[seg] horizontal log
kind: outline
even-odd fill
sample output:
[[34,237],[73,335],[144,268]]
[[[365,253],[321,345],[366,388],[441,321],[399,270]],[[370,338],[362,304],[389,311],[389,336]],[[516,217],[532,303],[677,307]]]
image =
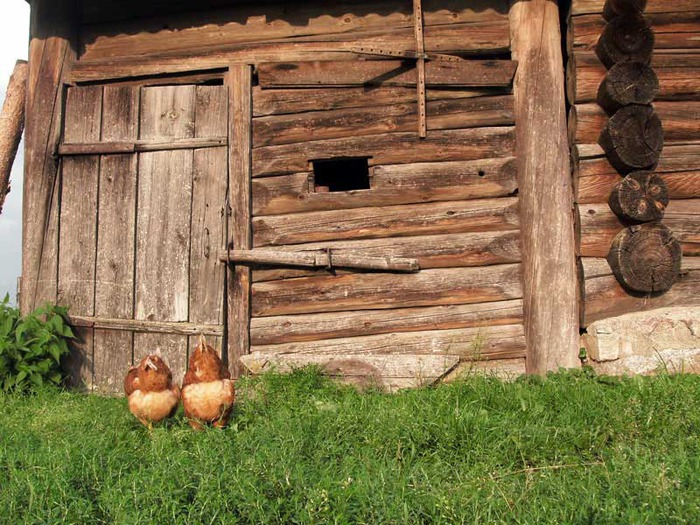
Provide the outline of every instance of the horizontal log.
[[[282,89],[263,89],[256,85],[253,89],[253,112],[255,117],[352,108],[383,107],[389,105],[411,103],[416,103],[416,92],[414,87],[400,86],[374,86],[350,87],[343,89],[330,88]],[[505,95],[510,92],[510,87],[487,88],[431,88],[426,90],[426,100],[431,101]]]
[[[646,13],[674,13],[688,11],[698,11],[697,0],[674,0],[672,3],[667,0],[648,0],[645,10]],[[571,7],[571,14],[575,16],[589,14],[602,14],[606,0],[573,0]]]
[[[658,101],[679,100],[700,100],[700,93],[697,80],[700,76],[700,53],[692,50],[681,53],[671,53],[656,50],[652,56],[651,65],[659,81],[659,91],[654,100]],[[572,103],[594,102],[598,95],[599,87],[606,74],[606,69],[594,53],[590,52],[577,52],[574,56],[570,56],[567,68],[567,92],[568,100]]]
[[[389,254],[399,257],[408,257],[415,258],[422,269],[452,267],[483,266],[518,262],[522,259],[520,253],[519,230],[486,232],[432,235],[409,237],[325,242],[275,247],[275,250],[324,250],[331,247],[334,254],[357,253],[379,256]],[[258,282],[314,275],[327,275],[327,270],[307,270],[284,268],[254,269],[253,280]]]
[[428,133],[427,139],[421,139],[416,132],[396,133],[316,141],[287,145],[261,147],[253,150],[253,177],[309,171],[309,160],[345,157],[368,156],[370,166],[378,165],[461,160],[472,160],[511,156],[513,152],[514,138],[514,127],[497,127],[460,130],[433,131]]
[[678,280],[668,292],[660,294],[643,294],[633,295],[623,289],[614,276],[607,262],[603,259],[582,258],[584,277],[584,289],[582,319],[582,326],[586,327],[598,320],[634,312],[643,311],[670,306],[692,306],[697,305],[698,290],[700,290],[700,257],[685,257],[682,262],[681,274]]
[[[311,137],[315,140],[319,140],[398,132],[414,131],[418,125],[417,104],[415,100],[408,103],[378,107],[355,108],[309,112],[297,114],[256,118],[253,122],[253,143],[254,147],[305,142]],[[514,125],[513,95],[503,96],[431,101],[427,102],[427,125],[429,130],[435,130]]]
[[219,137],[215,138],[203,138],[173,139],[166,142],[141,141],[129,142],[72,143],[64,143],[59,145],[58,151],[59,155],[67,156],[86,155],[120,154],[129,153],[162,151],[188,149],[199,149],[223,146],[227,144],[228,139],[224,137]]
[[[652,104],[662,123],[664,140],[673,141],[679,141],[694,140],[700,137],[700,101],[671,102],[659,101]],[[575,105],[571,109],[569,123],[574,129],[570,138],[577,143],[593,143],[597,142],[608,118],[605,112],[595,103]]]
[[484,267],[436,269],[422,271],[418,273],[402,275],[392,274],[362,274],[332,275],[256,283],[252,286],[252,317],[286,315],[321,312],[382,309],[451,304],[467,304],[515,299],[522,298],[519,263]]
[[323,374],[340,379],[344,382],[363,387],[369,387],[391,392],[404,388],[416,388],[433,384],[453,369],[459,362],[460,358],[456,355],[390,355],[332,354],[317,355],[254,352],[241,358],[241,362],[251,373],[256,374],[272,371],[284,373],[308,366],[319,366]]
[[[696,7],[696,11],[665,13],[649,13],[645,15],[654,33],[654,50],[675,49],[700,49],[700,9]],[[598,41],[607,23],[600,15],[585,15],[572,18],[569,27],[569,39],[571,47],[570,52],[589,51],[595,51]]]
[[394,309],[367,311],[368,310],[271,317],[254,317],[251,322],[251,345],[264,345],[343,338],[400,332],[453,329],[515,324],[522,324],[522,300],[516,300],[476,304]]
[[331,249],[324,251],[291,252],[267,250],[233,250],[222,252],[219,256],[219,261],[240,264],[263,265],[275,265],[314,268],[325,268],[330,270],[336,267],[399,272],[415,272],[420,270],[417,260],[412,258],[397,257],[392,255],[378,256],[369,256],[360,254],[334,253]]
[[[415,86],[417,82],[417,74],[414,60],[382,60],[380,61],[322,61],[260,64],[258,68],[259,82],[262,88],[333,86],[384,85],[407,86]],[[433,61],[426,63],[426,86],[442,86],[446,85],[470,87],[493,86],[509,86],[512,82],[517,64],[513,61],[503,60],[464,60],[453,62]]]
[[498,359],[523,357],[525,349],[523,324],[467,328],[452,330],[434,330],[422,332],[410,332],[386,334],[319,341],[290,343],[274,345],[251,346],[251,351],[261,357],[284,354],[317,356],[341,354],[348,355],[389,355],[393,356],[406,355],[443,355],[458,356],[460,360],[480,361],[486,359]]
[[[383,17],[375,16],[371,24],[345,12],[345,19],[335,19],[344,26],[340,31],[331,26],[332,20],[327,16],[317,16],[306,24],[295,26],[280,22],[267,23],[269,7],[258,7],[261,16],[251,16],[238,8],[238,13],[203,11],[188,14],[179,21],[174,21],[165,28],[163,17],[152,20],[139,20],[131,24],[132,32],[124,32],[116,25],[85,27],[82,33],[84,45],[82,57],[88,60],[96,60],[135,56],[191,56],[219,50],[236,50],[264,45],[312,42],[323,43],[331,49],[340,45],[376,47],[384,49],[412,50],[413,27],[410,18],[397,26],[380,22]],[[483,55],[507,51],[510,43],[508,18],[501,15],[496,18],[461,23],[457,20],[448,21],[443,10],[443,23],[438,25],[426,25],[424,29],[425,51],[436,53],[469,53]],[[238,23],[232,16],[244,16],[245,24]],[[354,28],[345,20],[360,22]],[[322,14],[316,5],[317,15]],[[153,24],[152,32],[147,26]]]
[[69,322],[72,326],[84,328],[89,328],[113,330],[154,333],[162,333],[180,335],[203,335],[220,337],[223,336],[223,326],[219,325],[202,324],[183,322],[168,322],[125,319],[98,317],[74,315],[69,315]]
[[476,161],[462,161],[374,166],[370,179],[370,190],[357,190],[345,192],[314,193],[311,187],[312,173],[305,173],[253,179],[253,212],[255,216],[365,207],[498,197],[511,195],[517,190],[516,169],[513,157],[500,159],[487,159]]
[[253,221],[253,232],[254,246],[295,244],[333,240],[378,238],[390,236],[397,237],[406,236],[484,231],[511,230],[517,229],[519,224],[517,204],[517,197],[471,201],[462,201],[399,206],[358,208],[359,209],[316,212],[293,215],[281,215],[257,217]]
[[[596,160],[605,157],[605,153],[599,144],[576,144],[572,146],[576,152],[575,154],[580,161],[587,160]],[[700,140],[693,140],[691,141],[687,141],[668,143],[664,143],[664,150],[665,150],[671,147],[683,147],[687,149],[687,151],[698,151],[700,147]]]
[[[580,255],[584,257],[603,257],[607,256],[614,238],[625,226],[610,209],[607,204],[588,204],[579,206],[581,226]],[[700,255],[700,199],[690,199],[686,200],[671,200],[664,215],[663,224],[669,228],[681,244],[684,255],[689,256]]]
[[[257,7],[246,1],[236,0],[199,0],[195,7],[190,0],[150,0],[146,2],[138,0],[111,0],[108,4],[98,0],[84,0],[80,3],[79,18],[82,23],[87,24],[103,21],[115,22],[121,20],[130,20],[154,17],[161,21],[165,15],[173,16],[178,14],[186,20],[199,14],[196,10],[208,12],[217,8],[226,8],[226,13],[235,8],[241,11],[234,19],[239,19],[244,15],[255,18],[247,23],[266,24],[261,27],[280,25],[294,27],[295,22],[302,24],[324,24],[335,32],[373,24],[410,24],[411,5],[396,0],[383,3],[381,11],[377,10],[376,2],[344,0],[330,4],[301,4],[290,14],[288,7],[272,2],[263,2]],[[508,3],[503,0],[473,0],[467,5],[460,1],[424,0],[424,16],[427,24],[450,23],[455,20],[462,21],[491,19],[508,15]]]

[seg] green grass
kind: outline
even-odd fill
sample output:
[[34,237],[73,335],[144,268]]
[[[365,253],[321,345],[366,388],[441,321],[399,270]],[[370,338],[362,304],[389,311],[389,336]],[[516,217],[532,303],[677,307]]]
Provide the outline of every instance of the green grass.
[[181,417],[148,433],[128,412],[125,400],[48,391],[32,396],[0,396],[0,523],[372,523],[700,523],[700,377],[678,375],[618,380],[594,377],[587,371],[505,383],[474,377],[457,384],[387,395],[337,387],[310,370],[287,376],[272,376],[240,382],[241,399],[229,429],[193,433]]

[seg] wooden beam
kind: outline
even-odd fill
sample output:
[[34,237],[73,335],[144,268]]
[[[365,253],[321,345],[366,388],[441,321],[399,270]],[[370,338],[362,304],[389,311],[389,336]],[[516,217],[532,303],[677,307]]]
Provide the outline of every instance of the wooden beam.
[[25,132],[25,176],[24,180],[22,278],[21,311],[26,313],[45,301],[56,301],[57,281],[57,205],[58,201],[57,180],[58,166],[53,157],[59,138],[61,128],[62,82],[69,64],[74,62],[72,0],[37,0],[32,2],[31,23],[31,34]]
[[521,223],[527,226],[522,229],[524,322],[527,342],[527,372],[540,374],[562,367],[578,367],[578,284],[576,267],[574,225],[572,212],[573,196],[570,174],[565,108],[563,65],[557,3],[546,0],[512,1],[510,10],[513,57],[519,64],[514,87],[516,114],[516,149],[519,166],[519,202]]
[[[417,86],[417,74],[414,60],[383,60],[381,61],[330,61],[273,63],[259,64],[258,69],[260,86],[264,88],[337,86],[377,85],[390,86]],[[511,85],[517,64],[507,60],[464,60],[459,62],[443,61],[435,61],[426,63],[426,85],[433,86],[446,85],[468,87],[487,86],[494,87]]]
[[167,151],[187,149],[198,149],[211,148],[225,146],[227,142],[227,138],[223,137],[216,137],[214,138],[198,138],[174,139],[167,141],[159,141],[139,140],[131,142],[107,142],[85,143],[64,143],[59,146],[58,150],[58,154],[64,156],[89,155],[99,155],[144,152]]
[[27,61],[19,60],[16,64],[8,85],[0,119],[0,214],[3,207],[6,195],[10,190],[10,175],[24,127],[28,70]]
[[189,335],[193,336],[200,335],[219,337],[223,336],[223,327],[219,325],[178,322],[154,321],[75,315],[71,315],[69,320],[70,324],[76,327],[91,328],[110,330],[139,332],[150,333],[160,333],[180,335]]
[[[229,90],[229,201],[231,208],[228,227],[228,249],[248,250],[252,248],[251,206],[252,142],[252,67],[247,65],[232,65],[225,79]],[[244,265],[229,266],[227,289],[227,351],[228,363],[234,377],[240,376],[243,371],[239,358],[248,353],[250,348],[251,268]]]
[[420,138],[425,138],[427,133],[426,96],[426,64],[424,55],[425,51],[425,47],[423,31],[423,14],[421,0],[413,0],[413,7],[414,27],[416,43],[417,63],[417,88],[418,110],[418,130]]

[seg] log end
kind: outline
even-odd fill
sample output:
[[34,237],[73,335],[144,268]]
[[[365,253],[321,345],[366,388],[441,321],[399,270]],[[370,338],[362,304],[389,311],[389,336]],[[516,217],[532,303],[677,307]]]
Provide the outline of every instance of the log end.
[[614,213],[624,221],[637,222],[650,222],[662,219],[669,201],[667,185],[659,175],[646,171],[632,172],[616,184],[610,195],[609,204]]

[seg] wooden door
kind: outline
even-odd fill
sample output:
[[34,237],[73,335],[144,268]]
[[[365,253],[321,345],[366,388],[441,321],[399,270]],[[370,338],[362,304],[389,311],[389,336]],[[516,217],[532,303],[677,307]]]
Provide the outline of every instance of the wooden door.
[[61,161],[58,270],[58,303],[68,306],[78,335],[69,366],[74,382],[82,382],[90,389],[108,392],[119,392],[126,367],[159,348],[178,382],[184,374],[188,352],[196,343],[196,334],[204,333],[218,349],[223,345],[225,267],[218,260],[218,254],[226,246],[228,169],[228,89],[224,86],[173,86],[145,87],[92,86],[67,89],[63,138],[59,150]]

